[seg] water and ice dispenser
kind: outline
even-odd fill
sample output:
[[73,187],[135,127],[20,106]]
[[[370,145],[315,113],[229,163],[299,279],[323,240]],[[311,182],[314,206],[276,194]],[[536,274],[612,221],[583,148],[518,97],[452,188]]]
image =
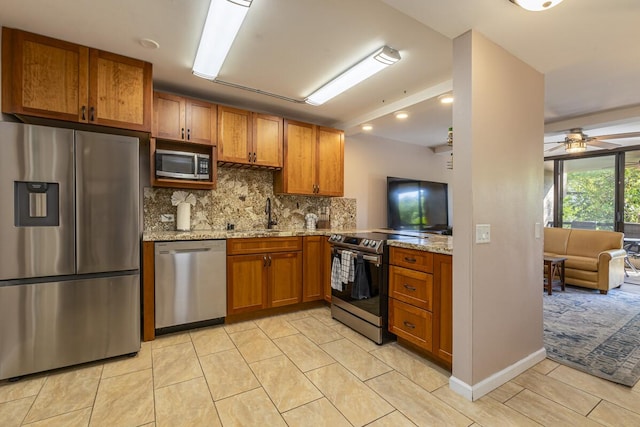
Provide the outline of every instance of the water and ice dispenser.
[[15,209],[15,226],[20,227],[49,226],[59,226],[59,184],[48,182],[24,182],[14,181]]

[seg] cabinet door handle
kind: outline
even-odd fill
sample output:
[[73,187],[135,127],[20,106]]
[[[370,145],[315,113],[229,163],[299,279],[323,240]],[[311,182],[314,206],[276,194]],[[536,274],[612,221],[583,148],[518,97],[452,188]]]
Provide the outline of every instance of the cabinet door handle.
[[94,121],[94,117],[95,109],[92,105],[89,110],[89,119],[90,121]]
[[415,258],[405,257],[404,256],[404,260],[409,263],[415,263],[416,261],[416,259]]
[[268,266],[271,266],[272,259],[271,256],[268,256]]
[[267,265],[267,259],[266,255],[264,256],[263,257],[263,267],[266,267]]
[[256,152],[254,152],[253,155],[253,162],[256,162],[257,160]]
[[187,129],[187,140],[190,140],[190,129]]
[[181,128],[181,139],[184,139],[185,135],[184,132],[184,128]]
[[416,291],[416,288],[405,283],[405,284],[402,285],[408,290],[411,291]]
[[252,160],[252,156],[250,151],[248,154],[248,161],[251,162]]
[[404,326],[405,326],[411,329],[415,329],[416,326],[413,324],[407,321],[405,321],[403,322]]
[[83,121],[86,120],[86,106],[83,105],[81,108],[81,118]]

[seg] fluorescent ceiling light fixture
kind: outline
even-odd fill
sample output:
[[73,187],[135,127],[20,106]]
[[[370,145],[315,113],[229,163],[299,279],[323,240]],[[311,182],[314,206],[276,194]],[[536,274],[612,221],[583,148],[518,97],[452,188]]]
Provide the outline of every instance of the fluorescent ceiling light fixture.
[[450,104],[454,102],[454,98],[452,94],[450,93],[446,94],[445,94],[438,96],[439,101],[443,104]]
[[408,112],[404,111],[399,111],[394,114],[397,119],[401,119],[402,120],[408,118],[409,115]]
[[530,11],[541,11],[549,9],[553,7],[562,2],[562,0],[508,0],[513,3],[518,5],[523,8]]
[[387,46],[383,46],[374,52],[366,58],[349,69],[307,97],[304,102],[313,105],[320,105],[377,73],[388,66],[393,64],[401,59],[400,55],[398,51]]
[[252,0],[211,0],[211,1],[192,70],[196,76],[211,80],[216,78],[251,5]]
[[366,124],[362,125],[361,129],[365,131],[371,131],[373,128],[374,127],[370,124]]

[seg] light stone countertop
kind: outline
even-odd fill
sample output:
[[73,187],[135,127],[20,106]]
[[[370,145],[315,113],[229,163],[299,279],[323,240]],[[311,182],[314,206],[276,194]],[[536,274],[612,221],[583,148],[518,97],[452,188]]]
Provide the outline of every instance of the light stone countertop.
[[[241,238],[276,237],[307,236],[312,236],[316,235],[325,236],[329,236],[332,234],[340,234],[362,232],[370,232],[373,230],[339,230],[323,229],[309,230],[305,229],[285,230],[271,229],[273,230],[262,229],[264,230],[233,230],[229,231],[221,230],[193,230],[188,232],[184,231],[145,231],[143,234],[143,241],[175,241],[198,240],[226,239]],[[452,255],[453,245],[453,240],[451,236],[446,236],[434,234],[425,235],[421,233],[420,237],[407,236],[404,240],[389,240],[387,245],[397,247],[431,252]]]

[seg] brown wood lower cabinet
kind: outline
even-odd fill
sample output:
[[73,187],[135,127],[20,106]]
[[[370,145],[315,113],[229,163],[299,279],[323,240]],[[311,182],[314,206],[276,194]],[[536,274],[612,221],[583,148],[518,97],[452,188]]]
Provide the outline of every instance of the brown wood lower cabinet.
[[227,314],[231,315],[255,311],[266,308],[277,307],[302,302],[302,237],[275,237],[273,238],[255,238],[227,239]]
[[448,365],[452,365],[452,268],[452,256],[441,254],[434,254],[434,302],[435,306],[434,313],[438,315],[434,319],[434,338],[433,351],[437,357],[446,362]]
[[305,302],[309,301],[320,300],[324,298],[324,285],[323,280],[324,276],[323,241],[328,239],[326,236],[305,236],[303,239],[303,294],[302,301]]
[[423,350],[433,358],[450,368],[452,364],[452,256],[402,248],[390,247],[389,283],[389,330],[397,336]]
[[432,312],[417,308],[414,306],[391,298],[389,302],[389,330],[398,336],[406,339],[411,342],[428,351],[432,351]]
[[330,303],[331,301],[331,274],[332,262],[331,245],[326,236],[323,238],[322,247],[323,273],[323,278],[324,300]]

